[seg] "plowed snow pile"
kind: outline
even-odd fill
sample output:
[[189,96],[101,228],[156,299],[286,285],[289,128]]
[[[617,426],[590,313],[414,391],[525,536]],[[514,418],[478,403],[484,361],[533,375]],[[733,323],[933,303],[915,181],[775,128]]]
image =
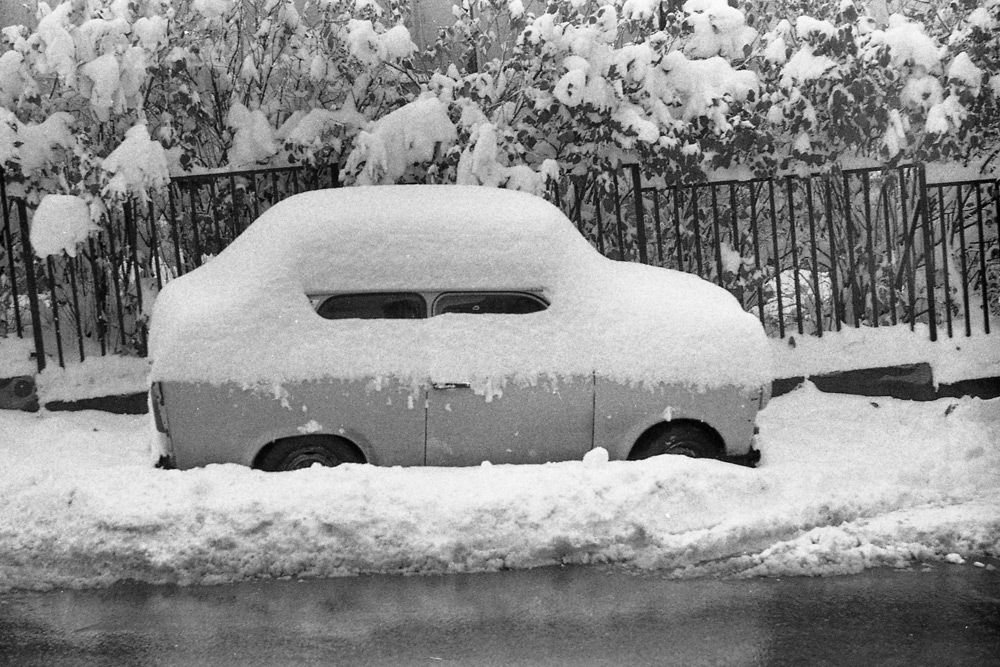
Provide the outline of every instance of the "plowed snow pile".
[[668,456],[643,462],[605,462],[599,454],[584,461],[536,466],[489,466],[460,469],[386,469],[355,465],[270,475],[229,464],[183,472],[151,468],[147,419],[97,413],[0,414],[0,589],[106,585],[121,579],[199,584],[267,577],[324,577],[370,572],[432,573],[533,567],[561,563],[610,562],[682,576],[822,575],[931,559],[961,560],[1000,556],[1000,400],[947,399],[926,403],[826,394],[809,386],[773,401],[759,418],[764,459],[758,469]]

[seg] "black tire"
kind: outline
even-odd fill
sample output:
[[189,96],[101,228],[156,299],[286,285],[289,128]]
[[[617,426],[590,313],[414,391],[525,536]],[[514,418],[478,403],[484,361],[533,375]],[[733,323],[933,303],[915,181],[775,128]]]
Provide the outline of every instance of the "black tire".
[[665,425],[661,429],[653,432],[636,444],[628,456],[628,460],[639,460],[663,454],[681,455],[696,458],[717,458],[721,453],[721,445],[717,435],[705,426],[689,422],[680,422]]
[[275,442],[260,459],[259,467],[263,470],[273,472],[303,469],[318,464],[328,467],[334,467],[343,463],[364,463],[363,459],[354,447],[345,441],[336,438],[320,436],[304,436]]

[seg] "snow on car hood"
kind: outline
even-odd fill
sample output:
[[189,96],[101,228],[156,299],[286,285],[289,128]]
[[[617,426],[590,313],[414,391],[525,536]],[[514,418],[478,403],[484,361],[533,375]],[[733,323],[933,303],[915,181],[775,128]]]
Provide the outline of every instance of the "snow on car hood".
[[[405,382],[459,381],[497,388],[506,382],[535,383],[541,378],[598,375],[629,383],[681,382],[704,388],[728,385],[755,387],[771,380],[770,352],[761,325],[724,290],[690,274],[608,259],[596,252],[557,208],[535,196],[499,189],[457,186],[380,186],[319,191],[296,195],[272,207],[216,258],[200,268],[167,284],[156,301],[151,328],[152,379],[254,385],[330,378],[357,379],[393,377]],[[306,294],[339,291],[447,290],[541,289],[552,305],[545,311],[524,315],[443,315],[424,320],[323,320],[313,311]]]

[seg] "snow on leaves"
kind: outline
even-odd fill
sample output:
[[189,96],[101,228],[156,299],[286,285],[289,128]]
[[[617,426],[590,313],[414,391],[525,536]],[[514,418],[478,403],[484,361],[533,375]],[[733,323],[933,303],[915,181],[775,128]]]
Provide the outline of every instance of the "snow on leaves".
[[[9,176],[36,201],[44,192],[71,188],[91,194],[137,192],[162,182],[159,156],[130,182],[125,172],[99,168],[137,125],[161,147],[172,172],[295,161],[344,161],[346,178],[363,184],[407,181],[474,182],[542,191],[547,173],[585,174],[636,158],[667,178],[700,179],[708,171],[740,165],[756,174],[842,163],[861,157],[889,162],[957,158],[982,164],[996,155],[1000,132],[993,120],[1000,112],[1000,0],[964,12],[956,6],[935,17],[868,16],[852,2],[732,7],[724,0],[687,0],[679,10],[651,0],[556,0],[541,7],[514,0],[468,0],[454,7],[454,22],[421,51],[411,38],[405,4],[357,0],[57,0],[40,4],[37,26],[4,28],[0,56],[0,158]],[[55,136],[37,129],[58,126]]]

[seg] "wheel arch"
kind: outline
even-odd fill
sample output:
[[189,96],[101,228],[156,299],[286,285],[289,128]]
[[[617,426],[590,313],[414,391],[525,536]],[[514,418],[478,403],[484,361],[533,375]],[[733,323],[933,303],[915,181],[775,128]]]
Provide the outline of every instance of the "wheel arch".
[[726,455],[725,440],[717,430],[706,422],[692,418],[682,418],[668,421],[664,420],[652,424],[635,439],[627,455],[627,460],[634,460],[633,456],[651,441],[673,428],[686,425],[695,427],[709,435],[714,443],[717,458]]
[[356,453],[362,463],[368,463],[370,459],[359,445],[352,440],[342,435],[327,433],[310,433],[289,435],[273,438],[257,449],[250,466],[255,469],[261,469],[261,463],[274,448],[281,443],[296,441],[306,442],[313,441],[337,442],[346,446]]

